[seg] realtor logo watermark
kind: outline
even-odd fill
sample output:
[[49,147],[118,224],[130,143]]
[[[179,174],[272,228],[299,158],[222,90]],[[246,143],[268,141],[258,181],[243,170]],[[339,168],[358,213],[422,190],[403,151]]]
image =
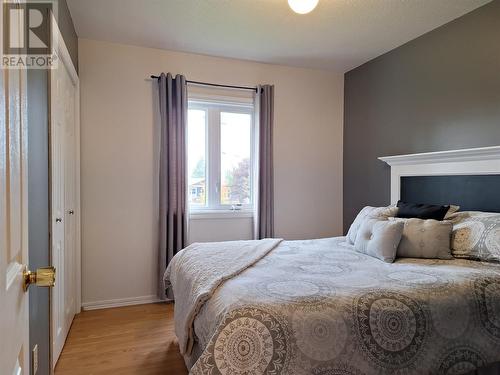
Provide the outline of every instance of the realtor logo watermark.
[[7,2],[3,4],[3,20],[2,25],[3,43],[1,60],[3,69],[53,69],[57,67],[57,56],[54,52],[53,39],[51,36],[52,25],[51,24],[52,14],[56,15],[55,8],[56,4],[47,0],[43,2],[34,0],[32,1],[17,1]]

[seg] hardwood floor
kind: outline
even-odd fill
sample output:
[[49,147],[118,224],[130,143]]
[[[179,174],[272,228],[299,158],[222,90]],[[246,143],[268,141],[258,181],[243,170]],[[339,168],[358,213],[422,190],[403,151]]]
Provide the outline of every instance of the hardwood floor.
[[82,312],[76,316],[55,370],[55,375],[76,375],[109,374],[113,375],[132,374],[150,375],[159,374],[179,375],[188,374],[183,359],[179,352],[177,340],[174,332],[173,305],[161,303]]

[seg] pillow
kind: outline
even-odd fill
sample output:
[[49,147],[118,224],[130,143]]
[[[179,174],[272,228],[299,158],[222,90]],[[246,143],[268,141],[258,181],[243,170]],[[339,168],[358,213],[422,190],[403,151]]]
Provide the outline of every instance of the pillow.
[[453,226],[452,222],[448,221],[439,221],[431,219],[425,220],[414,218],[408,219],[392,218],[392,220],[404,223],[404,228],[402,238],[397,251],[397,257],[440,259],[452,259],[450,244],[450,239]]
[[388,263],[392,263],[396,257],[397,249],[403,233],[404,225],[402,222],[394,221],[390,221],[373,218],[368,218],[363,223],[357,234],[354,246],[356,251],[379,259]]
[[354,244],[356,239],[357,233],[362,224],[363,224],[364,220],[370,217],[382,218],[386,218],[391,217],[396,215],[398,208],[393,206],[383,207],[376,207],[366,206],[360,211],[355,219],[351,225],[347,234],[347,240],[350,244]]
[[397,204],[398,209],[397,217],[402,218],[411,218],[428,219],[443,220],[445,216],[450,208],[450,206],[421,204],[404,202],[400,200]]
[[500,262],[500,213],[470,212],[458,212],[452,216],[453,228],[451,240],[452,255],[458,258],[474,259],[484,261],[491,261]]
[[473,217],[483,217],[495,215],[500,215],[500,214],[496,213],[492,213],[477,211],[462,211],[458,212],[455,212],[447,216],[446,220],[448,220],[453,223],[457,224],[466,219]]
[[448,207],[450,207],[446,214],[444,218],[444,220],[448,220],[451,216],[453,214],[460,210],[460,206],[455,205],[451,205]]

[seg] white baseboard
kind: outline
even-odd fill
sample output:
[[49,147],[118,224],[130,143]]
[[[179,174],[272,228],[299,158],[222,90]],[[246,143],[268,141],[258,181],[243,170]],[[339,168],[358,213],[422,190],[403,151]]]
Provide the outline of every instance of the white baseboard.
[[162,302],[156,295],[151,295],[147,296],[143,296],[128,298],[116,299],[99,301],[91,302],[82,302],[82,308],[84,311],[102,309],[117,307],[136,305],[144,304]]

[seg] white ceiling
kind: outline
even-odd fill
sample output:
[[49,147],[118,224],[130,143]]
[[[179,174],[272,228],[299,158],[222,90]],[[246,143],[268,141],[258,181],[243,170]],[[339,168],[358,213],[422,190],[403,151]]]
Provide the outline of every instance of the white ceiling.
[[294,66],[335,70],[345,72],[485,4],[491,0],[321,0],[315,10],[307,15],[297,15],[290,10],[286,0],[67,0],[72,17],[79,37],[150,47]]

